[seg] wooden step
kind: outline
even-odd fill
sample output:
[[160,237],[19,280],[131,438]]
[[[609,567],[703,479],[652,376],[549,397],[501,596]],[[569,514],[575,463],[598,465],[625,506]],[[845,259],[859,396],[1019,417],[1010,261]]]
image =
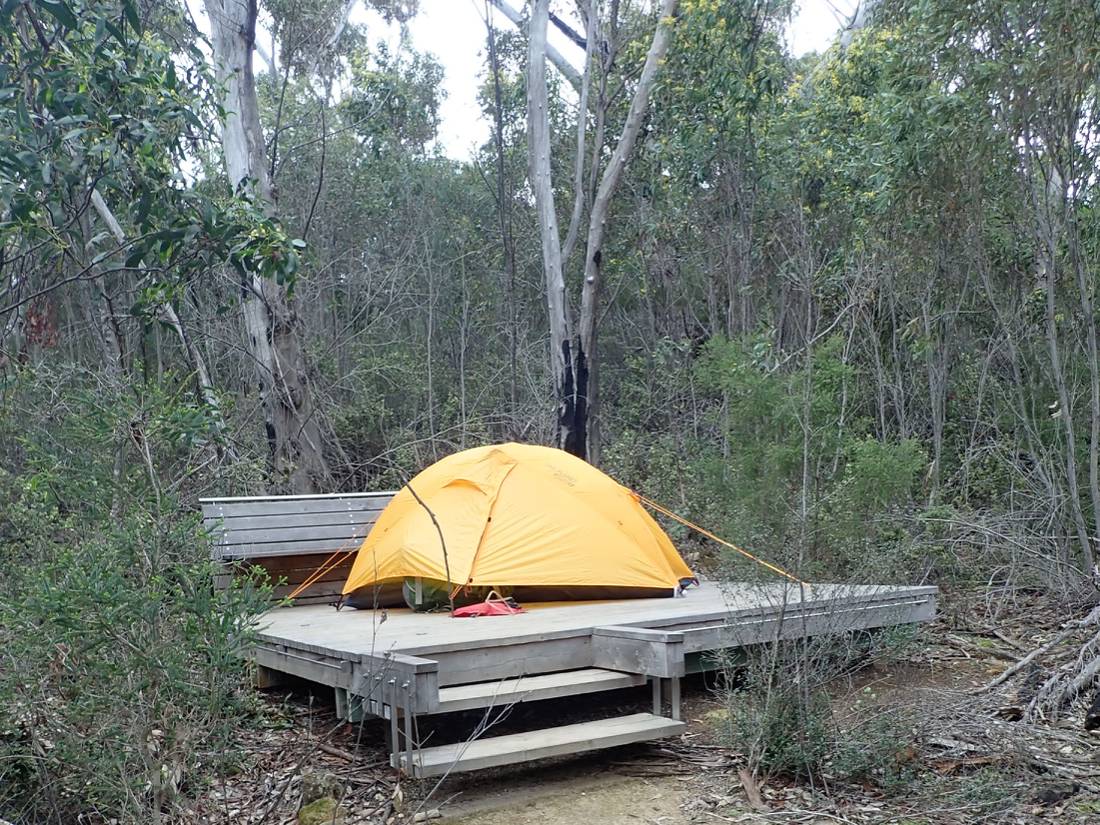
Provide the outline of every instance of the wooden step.
[[[422,749],[413,753],[414,777],[430,777],[519,763],[555,756],[585,752],[679,735],[685,728],[685,723],[647,713],[637,714],[576,724]],[[406,753],[400,755],[401,767],[406,765]]]
[[518,702],[531,701],[614,690],[642,685],[646,683],[646,676],[597,668],[582,669],[441,688],[439,692],[439,705],[432,713],[443,713],[489,707],[501,707]]

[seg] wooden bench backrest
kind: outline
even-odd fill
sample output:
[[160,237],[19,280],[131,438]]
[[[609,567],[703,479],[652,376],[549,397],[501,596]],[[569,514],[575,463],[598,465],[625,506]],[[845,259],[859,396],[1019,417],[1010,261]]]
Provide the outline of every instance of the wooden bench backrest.
[[217,587],[229,586],[235,571],[244,566],[259,566],[266,570],[274,582],[286,581],[275,588],[275,598],[284,598],[317,569],[335,552],[349,552],[348,557],[325,574],[295,601],[302,602],[329,600],[337,594],[350,569],[353,556],[381,512],[393,497],[393,492],[230,498],[201,499],[204,526],[212,537],[212,557],[225,565],[225,573],[218,577]]

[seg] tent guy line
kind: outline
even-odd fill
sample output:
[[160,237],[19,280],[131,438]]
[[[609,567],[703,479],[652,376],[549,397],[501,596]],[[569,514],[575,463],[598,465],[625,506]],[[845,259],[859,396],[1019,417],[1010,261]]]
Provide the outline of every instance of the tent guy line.
[[810,586],[808,582],[799,578],[782,568],[765,560],[722,538],[703,527],[690,521],[658,503],[636,492],[632,491],[641,503],[695,531],[708,538],[738,553],[763,567],[800,585]]

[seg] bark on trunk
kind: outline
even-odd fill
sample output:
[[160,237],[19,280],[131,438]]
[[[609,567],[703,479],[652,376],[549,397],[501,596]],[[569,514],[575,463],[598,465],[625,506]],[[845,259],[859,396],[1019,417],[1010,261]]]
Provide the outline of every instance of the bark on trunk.
[[[251,273],[242,281],[243,315],[248,347],[256,367],[270,453],[273,485],[297,493],[311,493],[329,485],[332,478],[324,455],[321,423],[310,383],[298,319],[292,302],[281,284]],[[249,189],[268,214],[274,213],[274,198],[265,155],[252,62],[258,0],[205,0],[205,7],[210,20],[217,79],[224,89],[223,106],[227,114],[222,133],[223,152],[230,183],[235,190]]]
[[527,93],[527,107],[530,177],[535,195],[548,306],[551,347],[550,356],[554,395],[557,402],[555,427],[557,447],[583,456],[584,433],[577,433],[575,362],[571,351],[572,323],[567,298],[563,271],[561,246],[551,176],[548,98],[545,70],[547,25],[549,0],[535,0],[532,5],[529,35]]
[[623,130],[610,161],[604,171],[590,211],[585,253],[585,263],[576,353],[578,402],[574,408],[585,417],[574,427],[587,437],[578,454],[598,464],[601,444],[598,422],[599,390],[599,364],[597,350],[597,321],[601,281],[602,247],[612,199],[637,141],[660,66],[668,50],[672,37],[672,18],[676,11],[678,0],[662,0],[655,32],[633,95]]

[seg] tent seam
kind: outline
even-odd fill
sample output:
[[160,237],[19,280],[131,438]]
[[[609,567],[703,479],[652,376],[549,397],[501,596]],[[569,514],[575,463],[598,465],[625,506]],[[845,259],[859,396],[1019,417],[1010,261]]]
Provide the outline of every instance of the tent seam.
[[486,520],[480,535],[478,543],[473,556],[471,560],[467,580],[462,586],[468,586],[473,580],[476,573],[476,567],[487,532],[492,522],[495,506],[499,498],[499,494],[502,487],[513,470],[519,462],[513,461],[506,472],[502,477],[495,490],[487,512]]

